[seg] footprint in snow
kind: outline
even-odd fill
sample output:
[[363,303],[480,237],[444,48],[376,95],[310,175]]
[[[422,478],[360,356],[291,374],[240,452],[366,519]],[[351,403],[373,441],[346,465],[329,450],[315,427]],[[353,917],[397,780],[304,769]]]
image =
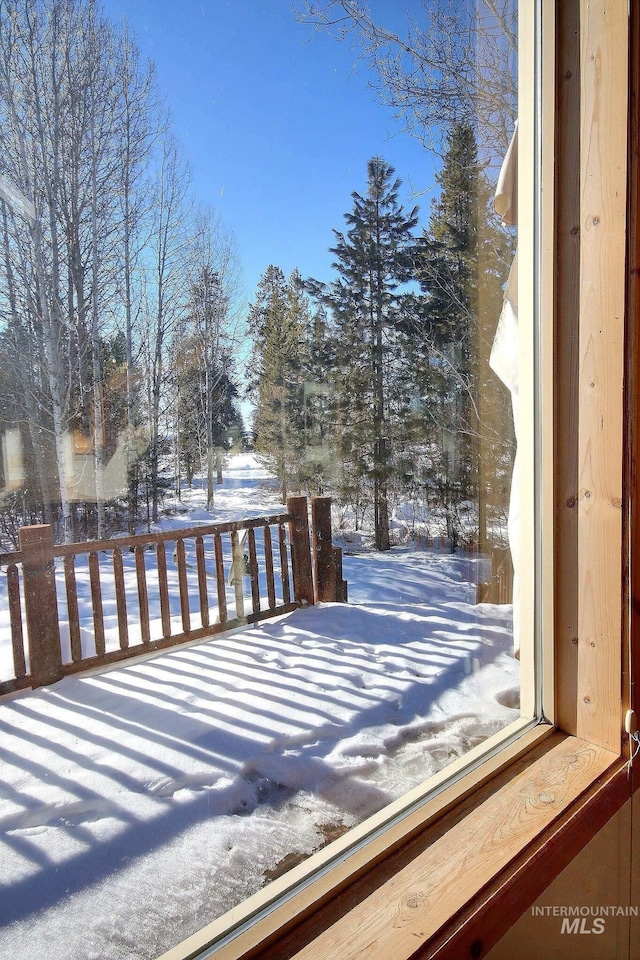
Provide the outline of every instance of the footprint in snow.
[[365,686],[365,682],[361,673],[357,673],[346,674],[346,678],[357,688],[362,690]]

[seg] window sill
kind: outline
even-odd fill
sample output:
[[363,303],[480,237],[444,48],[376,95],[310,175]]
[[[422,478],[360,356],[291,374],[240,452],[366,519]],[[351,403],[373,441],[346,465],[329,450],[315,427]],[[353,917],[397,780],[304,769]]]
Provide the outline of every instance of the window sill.
[[617,755],[580,739],[539,727],[524,737],[515,760],[509,748],[480,768],[472,777],[453,785],[423,807],[419,823],[410,817],[379,840],[333,865],[331,869],[228,941],[220,941],[220,920],[164,955],[163,960],[209,957],[219,960],[330,960],[365,957],[369,960],[401,960],[423,956],[443,958],[481,957],[627,798],[630,792],[625,766]]

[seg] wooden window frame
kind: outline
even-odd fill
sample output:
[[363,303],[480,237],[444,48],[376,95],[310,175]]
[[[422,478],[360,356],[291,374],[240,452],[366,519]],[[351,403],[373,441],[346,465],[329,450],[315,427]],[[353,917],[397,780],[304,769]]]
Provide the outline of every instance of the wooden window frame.
[[[634,497],[640,424],[639,351],[640,257],[637,236],[640,213],[639,175],[640,3],[619,0],[542,0],[543,15],[555,34],[555,131],[555,162],[554,242],[544,255],[555,265],[553,345],[553,477],[541,496],[545,522],[552,528],[553,623],[543,621],[545,658],[553,664],[553,725],[540,725],[386,829],[348,851],[346,838],[327,848],[322,860],[305,864],[254,897],[164,955],[164,960],[252,960],[349,960],[358,956],[373,960],[481,958],[640,785],[637,762],[630,778],[627,769],[628,743],[623,731],[625,710],[638,705],[632,678],[640,676],[640,646],[635,640],[635,611],[640,609],[640,575],[631,562],[640,531]],[[330,866],[320,866],[333,851]]]

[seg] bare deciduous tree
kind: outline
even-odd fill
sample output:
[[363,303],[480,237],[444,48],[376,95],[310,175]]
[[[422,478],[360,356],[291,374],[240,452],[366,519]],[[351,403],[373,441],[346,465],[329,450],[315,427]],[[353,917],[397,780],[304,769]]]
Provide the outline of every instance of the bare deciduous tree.
[[239,288],[237,258],[233,240],[224,229],[220,220],[207,210],[197,214],[190,260],[188,308],[180,329],[180,340],[195,349],[195,361],[202,384],[198,398],[200,406],[197,431],[203,442],[207,479],[207,509],[212,509],[214,500],[214,473],[217,482],[222,482],[222,457],[221,438],[228,426],[227,421],[233,410],[233,390],[232,377],[233,359],[238,347],[240,316],[238,297]]
[[126,347],[126,377],[128,518],[129,532],[134,533],[138,496],[138,474],[135,435],[139,420],[136,408],[137,380],[135,373],[136,361],[136,320],[140,310],[140,283],[137,272],[146,238],[145,228],[151,202],[151,194],[148,169],[154,145],[167,130],[168,119],[157,98],[153,64],[141,66],[137,47],[124,27],[118,63],[117,78],[118,101],[120,110],[117,129],[118,181],[120,256],[118,271]]
[[[35,384],[43,384],[36,403],[26,413],[30,431],[50,430],[54,441],[58,494],[41,484],[46,513],[58,500],[65,539],[74,536],[74,502],[97,503],[97,536],[104,534],[104,504],[108,491],[102,481],[105,462],[105,419],[104,346],[121,321],[117,292],[124,286],[124,325],[126,329],[128,384],[133,366],[132,275],[139,250],[145,176],[160,123],[156,122],[152,69],[140,70],[136,49],[126,33],[104,20],[95,0],[0,0],[0,174],[27,198],[28,215],[3,201],[3,260],[0,280],[16,337],[29,343],[30,370],[24,370],[25,393],[36,400]],[[82,477],[76,477],[75,439],[94,456],[91,468],[84,453]],[[127,411],[132,422],[132,390],[127,390]]]
[[377,77],[374,85],[383,102],[392,107],[403,121],[408,132],[416,136],[430,149],[440,154],[444,152],[444,135],[457,123],[470,122],[476,131],[480,155],[491,162],[503,156],[512,133],[517,107],[517,4],[512,0],[424,0],[421,17],[407,15],[405,29],[400,32],[375,19],[367,0],[297,0],[298,19],[343,41],[350,40]]
[[155,187],[154,200],[150,214],[149,267],[149,279],[147,286],[146,330],[143,336],[143,348],[146,360],[149,444],[149,480],[152,520],[157,521],[160,492],[161,443],[170,395],[165,389],[167,382],[166,356],[173,332],[181,314],[185,309],[188,290],[188,260],[190,249],[189,225],[191,216],[188,197],[190,178],[187,166],[181,157],[178,145],[170,135],[163,139]]

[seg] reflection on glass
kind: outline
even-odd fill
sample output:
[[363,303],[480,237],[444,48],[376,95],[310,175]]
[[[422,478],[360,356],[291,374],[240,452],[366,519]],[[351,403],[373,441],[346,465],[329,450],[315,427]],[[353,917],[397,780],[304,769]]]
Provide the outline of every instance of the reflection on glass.
[[[191,201],[186,167],[159,102],[154,76],[129,32],[86,2],[0,3],[0,438],[0,693],[8,792],[0,802],[8,893],[1,907],[0,945],[57,942],[62,957],[91,947],[101,957],[121,956],[122,941],[152,958],[459,758],[519,716],[518,604],[511,552],[519,542],[517,293],[516,2],[437,3],[415,17],[401,55],[375,23],[365,24],[370,76],[424,144],[424,168],[401,170],[378,154],[356,170],[343,218],[316,240],[333,258],[324,276],[269,262],[248,298],[239,284],[240,256],[223,222]],[[300,604],[288,512],[296,496],[331,498],[332,550],[314,512],[310,535],[333,564],[333,602]],[[331,30],[331,2],[299,3],[298,17]],[[33,632],[56,622],[58,652],[44,663]],[[175,650],[126,665],[125,656],[171,644]],[[94,908],[108,890],[113,924]],[[163,892],[157,905],[147,896],[150,876]],[[35,674],[45,677],[45,692],[27,689]]]

